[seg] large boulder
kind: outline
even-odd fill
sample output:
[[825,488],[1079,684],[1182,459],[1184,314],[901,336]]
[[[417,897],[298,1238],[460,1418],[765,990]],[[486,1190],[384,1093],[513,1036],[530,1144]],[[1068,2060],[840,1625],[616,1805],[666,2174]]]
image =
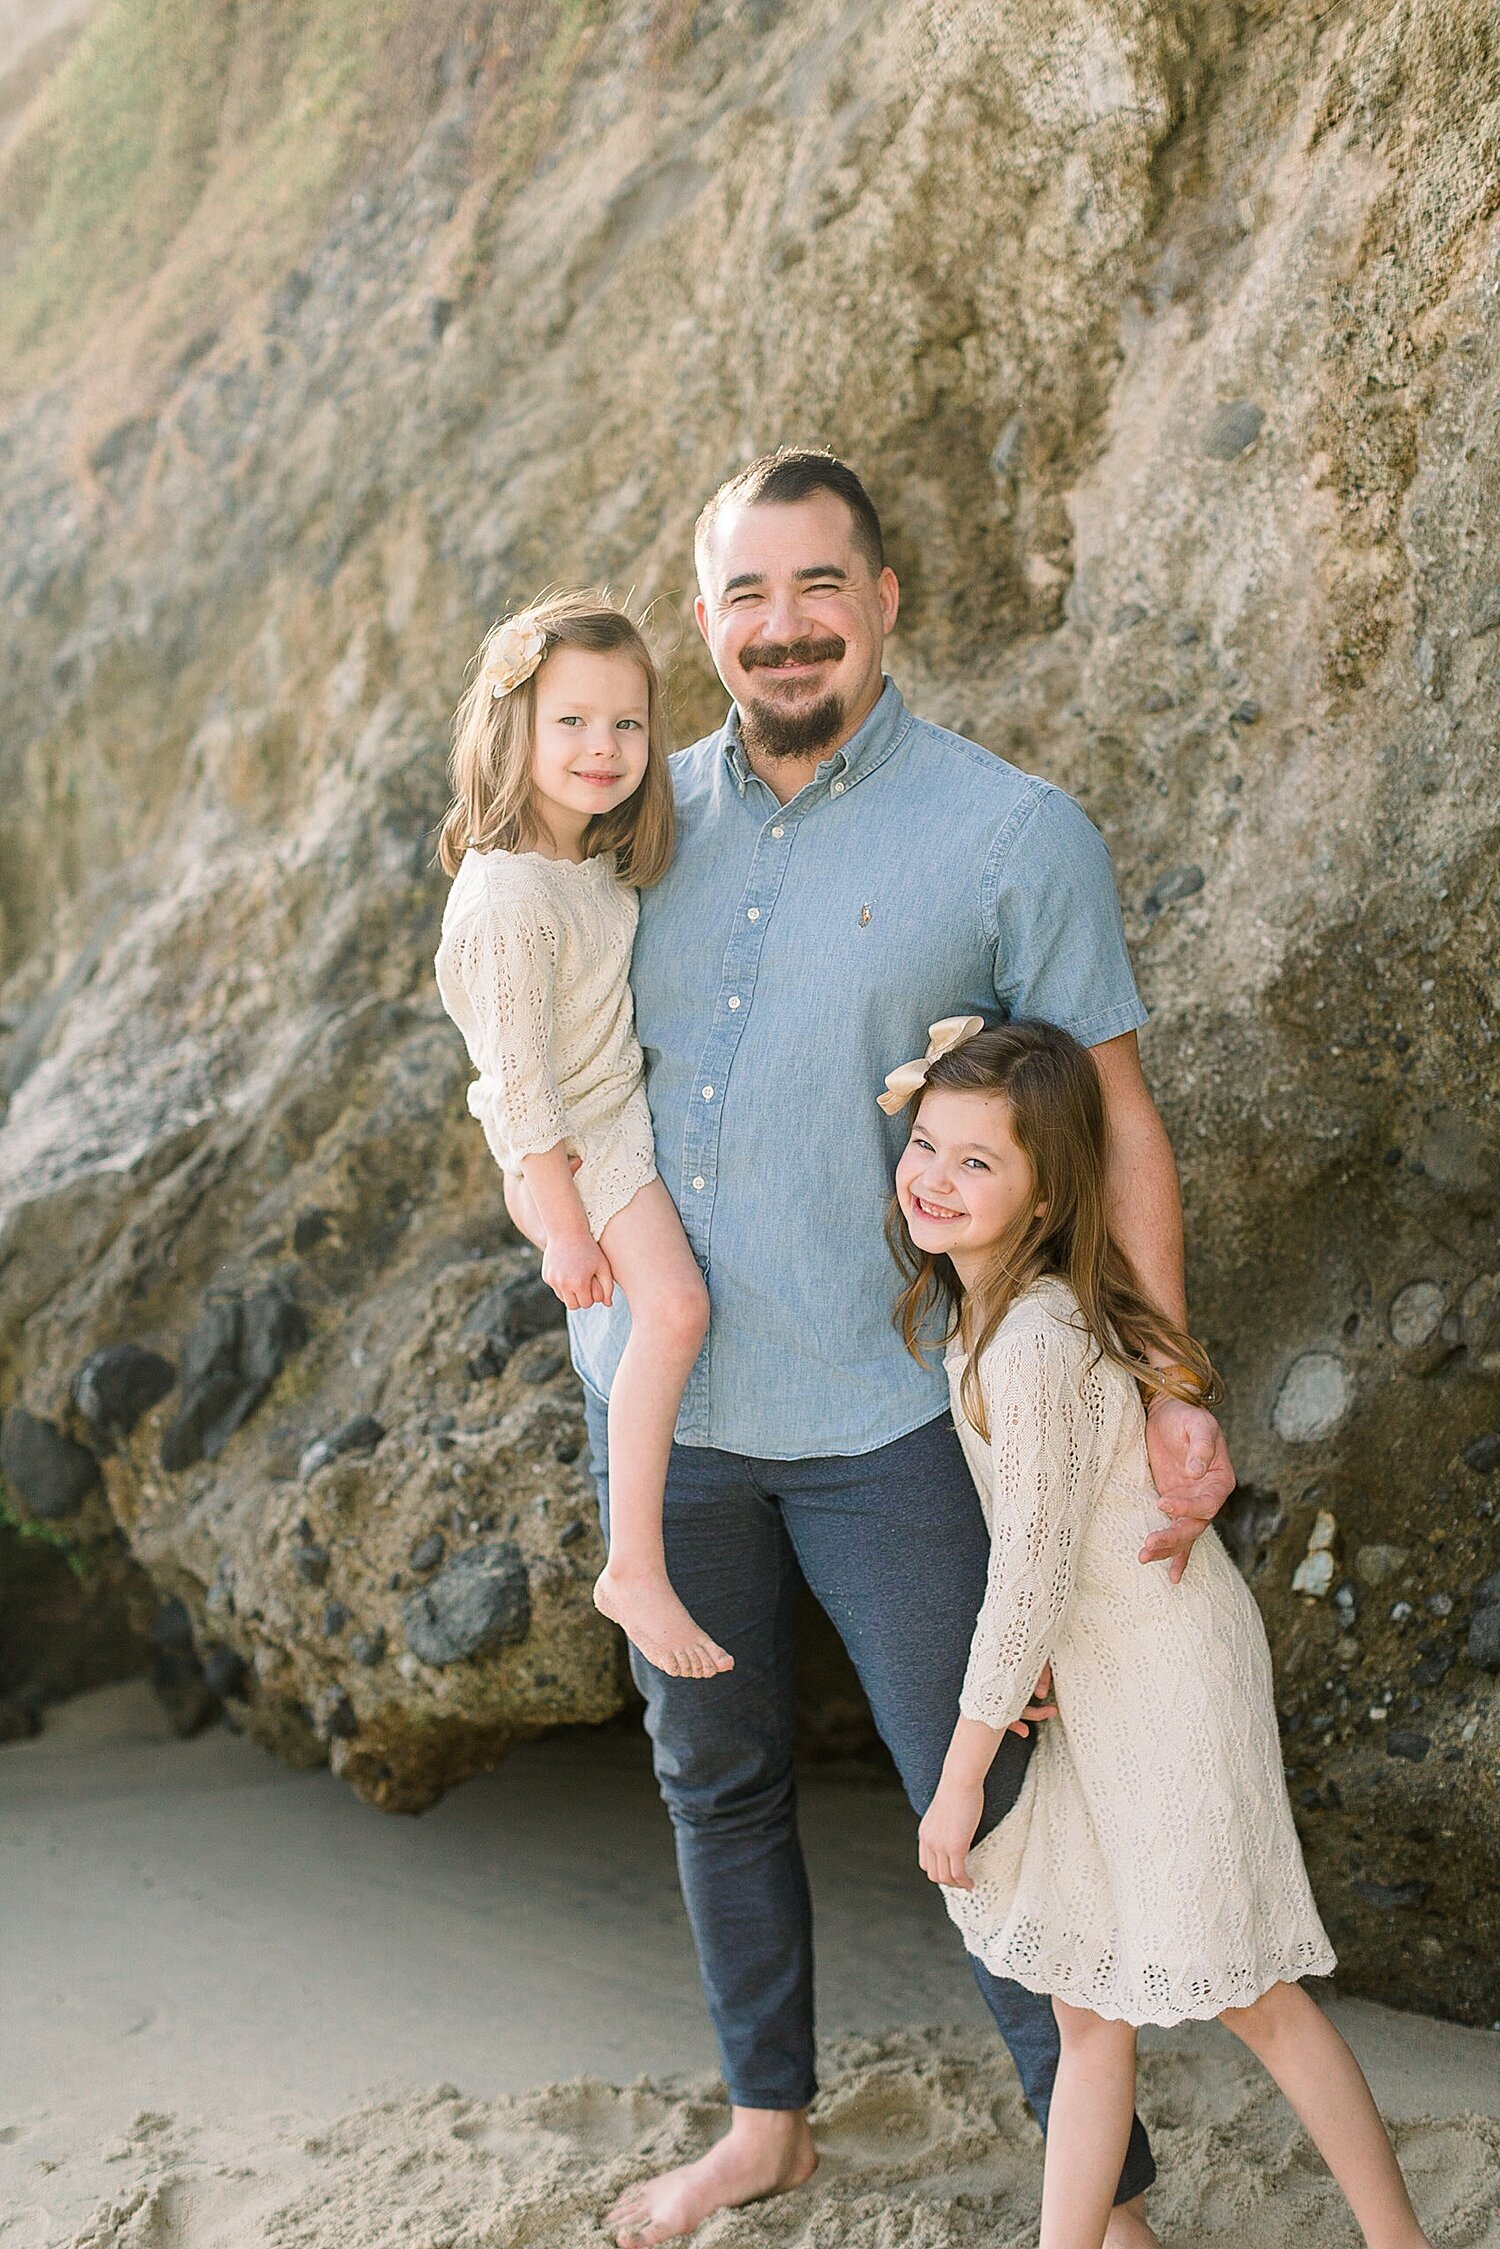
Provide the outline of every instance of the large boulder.
[[[1230,1380],[1229,1431],[1249,1491],[1230,1527],[1272,1628],[1297,1812],[1350,1986],[1489,2022],[1500,2012],[1496,1674],[1489,1664],[1500,1380],[1493,912],[1500,693],[1500,378],[1493,10],[1482,0],[1300,0],[1272,12],[1164,6],[730,0],[642,11],[408,10],[398,41],[345,15],[333,77],[318,29],[205,6],[160,49],[143,0],[121,0],[0,152],[3,597],[1,603],[0,1400],[99,1456],[113,1518],[222,1678],[233,1718],[292,1756],[326,1756],[376,1802],[416,1806],[531,1731],[619,1706],[619,1647],[587,1600],[598,1555],[575,1390],[463,1099],[465,1059],[432,994],[445,724],[481,628],[547,580],[610,581],[656,603],[684,734],[721,708],[686,618],[693,513],[725,470],[777,438],[826,438],[867,471],[906,595],[891,666],[923,709],[1077,791],[1109,837],[1152,1024],[1143,1050],[1183,1164],[1196,1317]],[[162,123],[106,212],[67,200],[101,82]],[[184,1370],[179,1387],[104,1436],[69,1387],[94,1353],[126,1340]],[[433,1666],[408,1639],[482,1583],[498,1571],[530,1629]]]

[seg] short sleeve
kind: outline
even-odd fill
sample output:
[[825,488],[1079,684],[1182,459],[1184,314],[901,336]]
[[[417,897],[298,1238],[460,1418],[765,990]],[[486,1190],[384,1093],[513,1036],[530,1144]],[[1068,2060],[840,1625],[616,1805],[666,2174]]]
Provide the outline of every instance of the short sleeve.
[[1079,1547],[1099,1483],[1106,1440],[1106,1403],[1101,1385],[1091,1379],[1092,1342],[1065,1322],[1043,1315],[1029,1317],[1017,1332],[1001,1332],[984,1355],[979,1372],[989,1430],[992,1492],[991,1558],[984,1600],[977,1620],[960,1705],[962,1714],[1001,1731],[1020,1715],[1051,1653],[1074,1587]]
[[513,1168],[524,1155],[544,1152],[565,1138],[566,1118],[551,1059],[556,933],[534,903],[518,901],[507,911],[488,901],[463,915],[443,937],[435,967],[444,1004],[463,1034],[479,1077],[469,1090],[469,1105],[501,1167]]
[[1148,1018],[1134,981],[1109,854],[1101,834],[1071,797],[1045,783],[1036,783],[1036,795],[996,841],[985,872],[984,915],[996,944],[994,981],[997,998],[1008,1018],[1032,1017],[1059,1025],[1084,1046],[1094,1046],[1142,1026]]

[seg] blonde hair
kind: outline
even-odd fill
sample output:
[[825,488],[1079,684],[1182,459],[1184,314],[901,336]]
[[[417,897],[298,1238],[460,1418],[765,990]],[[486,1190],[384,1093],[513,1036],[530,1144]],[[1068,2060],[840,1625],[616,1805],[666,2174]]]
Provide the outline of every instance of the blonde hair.
[[[543,594],[523,616],[493,625],[475,657],[471,681],[455,712],[449,769],[454,798],[439,830],[437,857],[445,872],[455,874],[466,850],[522,850],[533,847],[544,832],[535,801],[533,766],[537,681],[552,651],[560,646],[595,653],[626,653],[641,667],[648,689],[647,762],[643,780],[628,799],[590,820],[582,842],[585,857],[616,851],[621,880],[645,888],[665,874],[674,848],[675,828],[662,683],[651,651],[637,624],[602,593],[575,591]],[[496,696],[491,661],[497,640],[522,620],[542,634],[543,650],[533,672],[508,692]]]
[[[1036,1192],[996,1245],[988,1269],[967,1297],[949,1258],[917,1249],[894,1197],[887,1218],[887,1238],[906,1279],[893,1316],[910,1353],[923,1360],[922,1338],[934,1310],[945,1311],[944,1342],[963,1327],[968,1352],[960,1393],[965,1414],[982,1436],[989,1436],[978,1372],[980,1359],[1016,1298],[1043,1274],[1056,1274],[1070,1285],[1098,1354],[1127,1370],[1146,1391],[1211,1406],[1223,1398],[1222,1384],[1204,1348],[1151,1302],[1108,1223],[1107,1123],[1100,1077],[1086,1050],[1056,1025],[1022,1020],[983,1031],[931,1063],[923,1090],[965,1091],[1006,1098],[1012,1135],[1032,1167]],[[1158,1369],[1147,1356],[1153,1348],[1173,1363]]]

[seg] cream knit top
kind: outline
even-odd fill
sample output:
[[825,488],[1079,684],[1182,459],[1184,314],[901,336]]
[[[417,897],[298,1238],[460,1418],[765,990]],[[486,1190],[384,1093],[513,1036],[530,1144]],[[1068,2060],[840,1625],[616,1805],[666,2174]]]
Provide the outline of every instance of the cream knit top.
[[516,1174],[524,1157],[563,1144],[583,1159],[575,1180],[594,1237],[655,1173],[654,1149],[628,975],[638,912],[637,893],[618,879],[613,854],[601,854],[576,864],[531,853],[469,850],[458,869],[446,904],[435,970],[443,1004],[462,1033],[477,1074],[467,1100],[501,1169]]

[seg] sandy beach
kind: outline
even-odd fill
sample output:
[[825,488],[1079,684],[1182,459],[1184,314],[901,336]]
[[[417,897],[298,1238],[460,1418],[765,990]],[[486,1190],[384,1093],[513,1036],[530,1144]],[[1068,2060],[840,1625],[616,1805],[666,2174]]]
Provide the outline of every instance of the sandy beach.
[[[0,1889],[4,1902],[6,2035],[0,2057],[0,2239],[8,2249],[384,2249],[512,2249],[604,2243],[596,2216],[625,2180],[701,2147],[722,2122],[719,2086],[643,1741],[629,1734],[566,1735],[529,1748],[416,1823],[372,1814],[323,1772],[295,1775],[224,1731],[176,1741],[144,1687],[95,1693],[53,1712],[42,1736],[0,1752]],[[805,2249],[1020,2249],[1035,2236],[1039,2147],[936,1900],[915,1870],[910,1817],[896,1792],[846,1776],[811,1777],[803,1812],[819,1915],[824,2085],[816,2120],[824,2162],[815,2186],[778,2204],[719,2218],[698,2237],[710,2249],[765,2243]],[[1141,2098],[1162,2165],[1152,2213],[1175,2249],[1282,2249],[1358,2239],[1278,2097],[1215,2028],[1148,2037]],[[1500,2036],[1335,2000],[1398,2136],[1420,2211],[1443,2249],[1500,2246]]]

